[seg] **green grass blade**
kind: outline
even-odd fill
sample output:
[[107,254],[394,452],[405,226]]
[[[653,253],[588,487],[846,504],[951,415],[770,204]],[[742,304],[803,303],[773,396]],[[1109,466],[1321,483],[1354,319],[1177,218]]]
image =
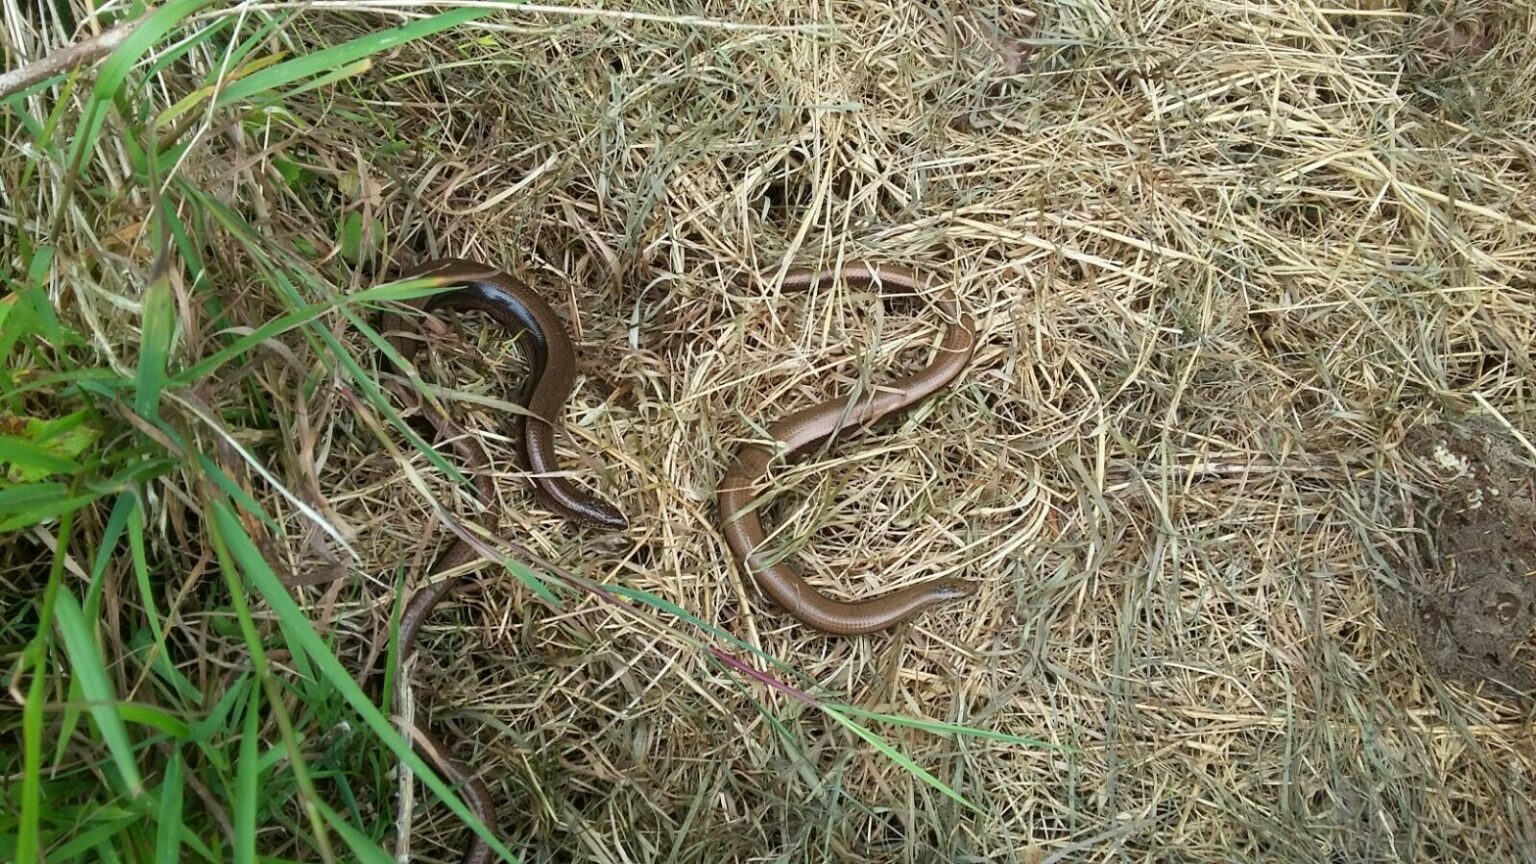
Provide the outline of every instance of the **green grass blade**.
[[342,837],[357,859],[368,864],[394,864],[394,859],[385,851],[358,830],[351,824],[323,802],[316,802],[316,806],[326,820]]
[[83,697],[90,703],[89,711],[110,753],[130,796],[137,797],[143,792],[143,785],[134,756],[132,744],[120,713],[115,704],[117,699],[88,625],[77,600],[67,587],[60,586],[55,613],[58,628],[76,678],[80,681]]
[[119,705],[118,712],[124,722],[151,727],[177,738],[185,738],[189,733],[189,728],[185,722],[155,707],[130,702]]
[[1075,748],[1046,741],[984,729],[943,722],[868,711],[854,706],[842,704],[837,709],[851,715],[879,721],[892,725],[918,729],[939,734],[950,734],[995,740],[1029,746],[1033,746],[1075,753],[1079,751]]
[[244,721],[238,756],[236,782],[233,799],[234,857],[236,864],[256,864],[257,813],[260,795],[259,786],[260,772],[259,741],[259,707],[262,701],[262,690],[258,687],[251,689],[245,708]]
[[[25,506],[14,506],[9,498],[5,505],[0,505],[0,514],[5,514],[0,520],[0,533],[6,533],[53,519],[75,511],[99,497],[97,493],[70,496],[65,498],[51,497],[38,498],[35,493],[40,490],[26,489]],[[18,489],[0,492],[0,497],[11,491],[22,491]],[[35,484],[39,486],[57,486],[61,484]]]
[[46,482],[19,485],[0,489],[0,513],[17,511],[69,495],[70,489],[65,484],[57,482]]
[[[378,383],[360,367],[337,337],[326,328],[315,328],[312,335],[319,342],[320,356],[327,360],[334,360],[371,406],[382,414],[401,435],[436,468],[455,482],[468,486],[469,482],[462,472],[425,441],[388,403]],[[188,194],[213,219],[221,223],[257,262],[263,276],[278,289],[280,296],[296,308],[305,305],[285,271],[276,267],[270,259],[260,234],[224,203],[189,187]],[[402,364],[398,354],[384,342],[381,336],[344,303],[336,307],[375,347],[398,366]],[[304,267],[304,263],[293,259],[291,265],[295,270]]]
[[[41,811],[42,719],[47,676],[43,674],[47,653],[47,634],[50,628],[41,627],[29,653],[34,655],[26,702],[23,707],[23,769],[20,808],[20,824],[18,829],[15,861],[39,861],[39,827]],[[45,589],[44,605],[45,611],[52,605],[59,581],[56,575]]]
[[419,281],[389,283],[355,292],[335,302],[323,301],[309,303],[284,314],[241,336],[226,346],[171,377],[170,382],[176,386],[187,386],[204,378],[268,340],[301,326],[308,325],[322,315],[336,309],[341,305],[361,305],[377,302],[407,300],[442,292],[450,289],[409,287],[424,284]]
[[18,298],[25,304],[30,314],[27,320],[36,323],[42,335],[50,344],[61,346],[75,341],[66,337],[53,305],[48,299],[45,288],[47,276],[56,255],[56,248],[49,244],[38,248],[33,256],[28,268],[26,285]]
[[174,750],[165,769],[164,779],[161,785],[159,805],[156,822],[156,848],[155,861],[159,864],[175,864],[180,861],[181,839],[182,833],[186,830],[183,824],[184,762],[182,752],[179,747]]
[[98,69],[95,87],[83,112],[81,125],[74,138],[74,148],[68,163],[73,174],[78,176],[87,154],[95,149],[108,109],[125,85],[130,71],[144,55],[167,34],[178,27],[186,17],[211,0],[172,0],[150,13]]
[[[114,818],[109,820],[98,817],[90,826],[57,847],[49,850],[48,861],[70,861],[77,856],[106,842],[140,821],[142,817],[137,814]],[[99,849],[97,855],[86,860],[101,861]]]
[[150,579],[150,573],[145,550],[145,541],[142,522],[138,518],[137,499],[133,498],[134,505],[127,526],[132,569],[139,589],[139,599],[144,607],[148,624],[153,634],[156,654],[163,653],[163,649],[165,637],[160,623],[162,619],[155,602],[155,591]]
[[222,91],[215,102],[215,107],[225,107],[264,93],[284,87],[297,81],[325,74],[369,56],[492,14],[493,9],[458,9],[365,36],[289,60],[243,78]]
[[155,416],[158,410],[160,395],[166,384],[170,348],[175,326],[175,312],[168,268],[171,264],[163,255],[155,268],[155,273],[146,289],[142,305],[143,313],[139,361],[136,373],[137,388],[134,403],[134,410],[140,417],[149,418]]
[[981,809],[889,744],[871,730],[855,722],[836,709],[823,705],[825,711],[840,723],[871,744],[882,753],[908,771],[952,799],[976,813],[984,813]]
[[373,62],[369,59],[362,59],[308,81],[292,89],[283,92],[269,99],[261,100],[265,103],[280,103],[309,91],[325,87],[347,78],[362,74],[372,68]]
[[[140,629],[134,636],[130,645],[136,654],[151,658],[149,666],[175,693],[176,698],[183,704],[200,708],[205,702],[205,694],[194,685],[190,679],[177,668],[163,649],[163,643],[157,644],[148,631]],[[161,650],[155,650],[158,646]]]

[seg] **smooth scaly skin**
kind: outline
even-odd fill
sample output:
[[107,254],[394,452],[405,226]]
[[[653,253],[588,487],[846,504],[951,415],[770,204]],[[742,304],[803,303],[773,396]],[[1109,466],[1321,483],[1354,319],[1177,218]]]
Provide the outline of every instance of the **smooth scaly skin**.
[[[789,563],[769,561],[763,550],[766,536],[757,510],[747,510],[757,497],[756,487],[772,460],[772,450],[750,444],[742,448],[716,488],[724,536],[737,560],[781,607],[807,625],[835,635],[860,635],[887,629],[936,604],[969,596],[974,590],[973,583],[949,578],[933,580],[861,601],[839,601],[820,592],[804,580]],[[866,394],[850,407],[847,399],[832,399],[796,412],[770,425],[770,436],[785,445],[787,459],[798,457],[836,433],[869,425],[917,403],[950,384],[970,361],[975,345],[972,318],[960,310],[951,292],[944,290],[935,303],[949,320],[937,358],[930,366]],[[796,268],[783,279],[785,289],[806,289],[824,280],[837,279],[860,286],[878,285],[886,293],[917,293],[924,285],[916,273],[902,268],[858,264],[820,271]]]
[[[403,279],[431,278],[443,285],[457,285],[457,290],[435,294],[413,304],[425,310],[454,308],[482,310],[508,329],[527,337],[530,378],[522,396],[531,416],[522,420],[519,452],[539,498],[561,515],[584,524],[621,532],[628,522],[614,506],[583,492],[563,478],[550,475],[558,469],[553,443],[576,373],[575,352],[564,325],[553,309],[527,286],[503,272],[472,261],[441,258],[413,269]],[[494,812],[488,790],[424,729],[416,730],[418,752],[434,764],[450,783],[459,787],[476,818],[492,827]],[[461,576],[426,584],[411,597],[401,618],[398,656],[402,665],[414,649],[414,640],[423,622]],[[450,420],[424,411],[443,437],[451,438],[457,451],[467,463],[481,499],[488,505],[493,499],[489,457],[480,446],[455,430]],[[431,569],[433,575],[459,569],[479,559],[479,552],[460,538],[441,554]],[[380,330],[407,362],[418,353],[420,342],[390,332],[402,329],[402,316],[388,314]],[[465,864],[488,864],[493,850],[476,834],[461,860]],[[485,524],[493,532],[496,527],[496,508],[487,506]],[[412,398],[407,387],[393,387],[405,399]]]

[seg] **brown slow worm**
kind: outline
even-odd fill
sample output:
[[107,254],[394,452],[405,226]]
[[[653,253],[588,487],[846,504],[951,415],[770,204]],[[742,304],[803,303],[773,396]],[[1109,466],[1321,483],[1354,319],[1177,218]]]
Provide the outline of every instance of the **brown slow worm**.
[[[756,488],[775,456],[772,449],[754,444],[742,447],[717,486],[718,502],[725,540],[739,563],[780,607],[807,625],[837,635],[861,635],[889,628],[932,606],[967,596],[975,590],[972,583],[954,578],[940,578],[853,603],[828,597],[805,581],[790,564],[769,559],[763,548],[767,537],[756,509],[749,509],[757,497]],[[910,407],[952,383],[970,361],[976,344],[971,316],[961,311],[951,291],[944,289],[935,302],[948,321],[936,360],[924,369],[877,388],[850,404],[847,398],[834,398],[795,412],[773,423],[767,431],[782,447],[788,460],[800,456],[838,432],[867,426]],[[905,268],[856,264],[826,270],[794,269],[784,276],[785,289],[804,289],[835,278],[857,286],[877,286],[887,294],[921,292],[926,281]]]
[[[522,397],[530,415],[522,420],[518,451],[541,501],[576,523],[623,531],[628,522],[617,509],[559,477],[553,443],[576,372],[575,350],[560,318],[547,303],[524,284],[501,271],[464,259],[441,259],[415,268],[402,279],[426,279],[458,289],[414,301],[424,311],[448,308],[477,309],[529,340],[530,377]],[[961,579],[939,579],[859,602],[836,601],[814,589],[787,564],[767,562],[760,554],[766,536],[758,514],[749,508],[756,496],[755,487],[773,459],[773,452],[759,445],[743,446],[718,486],[719,504],[728,546],[767,593],[786,610],[808,625],[834,634],[855,635],[887,629],[930,606],[969,595],[974,587]],[[793,459],[841,430],[867,426],[919,402],[951,383],[968,363],[974,350],[973,324],[946,289],[936,303],[949,319],[939,356],[932,365],[848,404],[837,398],[794,413],[774,423],[768,430]],[[834,277],[859,285],[877,285],[888,292],[916,292],[924,283],[912,270],[854,265],[831,270],[793,270],[784,277],[784,288],[804,289]],[[491,826],[494,812],[488,789],[422,728],[415,732],[415,746],[463,795],[478,819]],[[424,585],[410,598],[401,619],[398,656],[401,665],[411,655],[420,625],[461,576]],[[487,454],[466,435],[456,434],[451,421],[428,412],[428,417],[468,463],[478,494],[489,504],[493,495]],[[432,574],[459,570],[480,557],[471,545],[458,539],[433,563]],[[388,314],[380,330],[407,363],[419,350],[419,342],[398,335],[401,316]],[[493,851],[476,834],[461,860],[465,864],[487,864]],[[496,509],[489,507],[486,528],[496,529]]]
[[[449,308],[481,310],[515,334],[526,336],[530,376],[521,396],[529,415],[521,420],[518,451],[540,501],[572,521],[612,531],[625,530],[628,520],[612,505],[583,491],[559,475],[553,441],[576,376],[576,353],[563,323],[553,309],[524,283],[499,270],[470,260],[447,258],[417,266],[401,280],[424,279],[452,289],[410,302],[423,312]],[[424,729],[416,730],[416,749],[437,767],[447,780],[461,789],[472,812],[492,828],[494,812],[488,790]],[[412,650],[421,625],[448,590],[466,574],[424,585],[412,595],[401,618],[397,656],[402,667]],[[450,438],[466,463],[483,503],[494,501],[489,459],[484,450],[443,417],[424,411],[442,437]],[[401,336],[403,317],[389,312],[381,320],[380,333],[408,363],[419,351],[420,341]],[[480,558],[477,550],[460,538],[439,556],[431,568],[432,575],[458,570]],[[462,859],[463,864],[484,864],[492,859],[492,849],[475,834]],[[496,530],[496,508],[488,505],[484,525],[489,530]],[[409,400],[409,389],[398,385],[392,389]]]

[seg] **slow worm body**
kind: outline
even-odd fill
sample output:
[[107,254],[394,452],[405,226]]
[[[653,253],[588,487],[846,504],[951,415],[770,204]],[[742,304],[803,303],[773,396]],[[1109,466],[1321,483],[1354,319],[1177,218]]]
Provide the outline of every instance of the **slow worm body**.
[[[424,311],[451,308],[480,310],[511,331],[526,337],[530,375],[521,397],[529,415],[521,420],[518,453],[540,500],[571,521],[619,532],[627,527],[627,519],[610,504],[584,492],[554,472],[559,471],[553,444],[576,374],[576,353],[563,323],[553,309],[529,287],[505,273],[472,261],[449,258],[429,262],[410,271],[402,279],[427,279],[454,289],[411,302]],[[460,788],[475,816],[494,830],[494,813],[489,793],[477,778],[448,755],[447,750],[423,729],[417,729],[417,751],[436,766],[449,782]],[[441,437],[450,438],[467,467],[486,509],[485,527],[494,532],[497,520],[488,454],[444,417],[423,410]],[[411,653],[421,625],[448,590],[466,574],[427,583],[412,595],[401,617],[398,656],[402,665]],[[386,313],[380,331],[407,363],[418,353],[420,341],[402,335],[404,320],[399,314]],[[479,552],[459,538],[433,562],[432,575],[459,570],[479,559]],[[462,858],[463,864],[484,864],[492,860],[492,849],[476,834]],[[391,387],[405,399],[411,399],[409,388],[398,384]]]
[[[860,601],[849,602],[830,597],[810,585],[788,562],[770,560],[764,548],[766,533],[754,504],[760,483],[775,455],[768,447],[753,444],[742,447],[717,486],[718,504],[725,539],[736,559],[778,605],[805,624],[836,635],[860,635],[887,629],[934,605],[965,597],[975,591],[972,583],[952,578],[936,579]],[[975,339],[971,317],[962,311],[947,288],[939,294],[935,304],[948,320],[936,360],[922,370],[876,388],[851,403],[847,398],[834,398],[793,413],[773,423],[767,431],[782,447],[786,460],[799,457],[837,433],[867,426],[909,408],[949,385],[962,372],[974,353]],[[856,264],[827,270],[795,269],[782,279],[785,289],[802,290],[834,278],[859,287],[876,286],[888,294],[921,292],[926,281],[913,271],[902,268]]]

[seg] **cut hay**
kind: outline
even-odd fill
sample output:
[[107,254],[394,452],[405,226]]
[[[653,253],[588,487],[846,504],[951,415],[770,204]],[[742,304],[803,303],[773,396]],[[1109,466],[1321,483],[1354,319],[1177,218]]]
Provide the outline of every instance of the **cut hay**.
[[[497,831],[525,861],[1501,861],[1529,860],[1536,838],[1529,694],[1442,677],[1380,608],[1412,580],[1395,565],[1436,494],[1411,430],[1482,413],[1533,436],[1530,350],[1536,323],[1536,11],[1524,3],[1459,4],[1448,19],[1390,8],[1226,3],[826,4],[634,5],[637,16],[513,11],[393,48],[359,75],[286,100],[260,123],[219,115],[178,167],[344,298],[428,256],[473,257],[533,283],[569,322],[584,367],[558,443],[571,476],[630,515],[628,541],[605,544],[536,503],[515,461],[510,409],[524,381],[521,351],[491,329],[451,329],[421,377],[496,459],[501,543],[524,546],[561,603],[556,608],[506,568],[488,567],[438,608],[409,672],[415,717],[473,766],[499,804]],[[319,338],[290,333],[211,378],[198,394],[288,493],[256,478],[251,491],[278,519],[272,559],[295,573],[327,565],[335,580],[293,590],[349,670],[377,675],[399,596],[451,538],[424,491],[471,524],[476,505],[394,430],[384,450]],[[963,380],[905,418],[774,473],[773,536],[813,583],[850,599],[944,575],[979,580],[980,592],[892,634],[853,639],[817,635],[774,607],[730,558],[715,521],[714,486],[734,450],[782,414],[886,380],[931,352],[936,331],[920,303],[885,307],[858,291],[778,292],[775,272],[851,259],[887,262],[940,273],[976,317],[980,347]],[[248,250],[214,230],[206,291],[242,326],[257,327],[286,310]],[[399,823],[420,860],[453,860],[468,832],[418,785]],[[307,51],[398,23],[377,4],[297,15],[282,38]],[[100,291],[74,291],[108,345],[133,357],[132,316],[107,295],[138,296],[140,276],[99,272]],[[365,731],[310,728],[376,753],[368,819],[394,824],[393,763]],[[318,319],[369,373],[388,371],[355,321],[333,310]],[[223,665],[250,662],[189,607],[173,625]],[[197,521],[179,535],[168,517],[151,528],[159,561],[196,559]],[[820,709],[787,688],[831,704],[967,729],[958,735]],[[872,729],[933,782],[857,735],[849,722]],[[349,215],[358,215],[360,253],[341,247]]]

